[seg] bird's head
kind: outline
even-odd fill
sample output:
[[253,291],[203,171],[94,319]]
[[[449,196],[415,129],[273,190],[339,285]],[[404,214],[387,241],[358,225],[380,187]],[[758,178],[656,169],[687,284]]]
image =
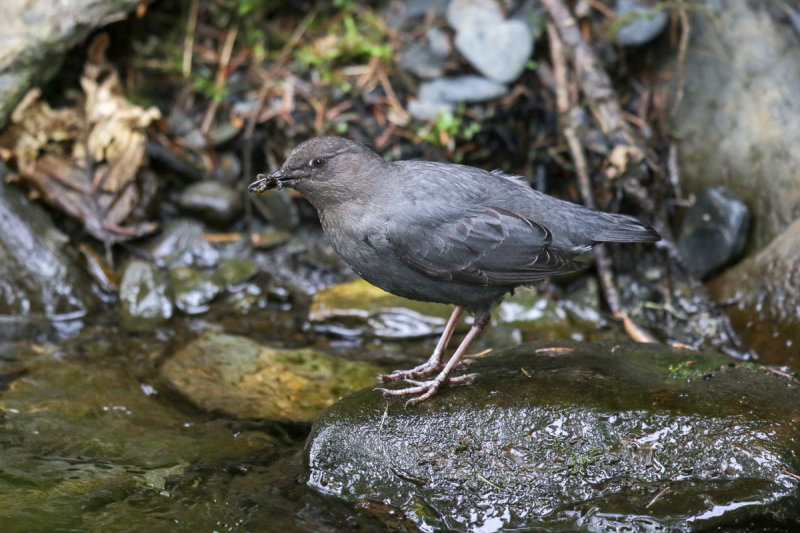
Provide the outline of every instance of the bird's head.
[[298,145],[291,153],[280,169],[268,175],[260,174],[257,180],[249,185],[250,192],[262,192],[271,188],[293,187],[319,208],[346,196],[352,196],[364,176],[374,175],[371,171],[374,165],[382,164],[384,160],[362,144],[340,137],[324,136],[308,140]]

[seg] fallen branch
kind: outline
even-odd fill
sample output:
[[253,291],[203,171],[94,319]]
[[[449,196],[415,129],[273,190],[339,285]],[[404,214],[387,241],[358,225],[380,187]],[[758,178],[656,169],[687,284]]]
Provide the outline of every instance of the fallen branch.
[[[547,30],[553,67],[557,108],[574,165],[578,180],[579,187],[585,206],[596,209],[585,153],[577,132],[578,127],[574,119],[576,114],[572,112],[574,103],[569,100],[568,73],[563,43],[553,24],[547,23]],[[597,244],[593,250],[596,260],[597,270],[606,300],[615,317],[623,321],[625,330],[637,342],[656,342],[654,337],[634,323],[622,307],[619,293],[617,289],[613,273],[613,262],[604,244]]]

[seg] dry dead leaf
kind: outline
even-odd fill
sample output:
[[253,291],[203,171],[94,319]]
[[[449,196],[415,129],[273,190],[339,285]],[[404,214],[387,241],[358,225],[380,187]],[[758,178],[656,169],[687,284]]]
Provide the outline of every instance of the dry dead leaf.
[[81,221],[89,234],[107,243],[130,239],[153,231],[157,225],[149,223],[123,225],[140,199],[135,175],[145,161],[146,128],[161,116],[158,109],[137,107],[126,99],[117,72],[105,59],[105,50],[108,44],[108,36],[102,35],[93,40],[81,80],[84,96],[75,106],[54,110],[47,103],[38,100],[38,92],[30,92],[13,113],[11,124],[0,137],[0,156],[17,168],[14,178],[31,186],[34,192],[52,206]]

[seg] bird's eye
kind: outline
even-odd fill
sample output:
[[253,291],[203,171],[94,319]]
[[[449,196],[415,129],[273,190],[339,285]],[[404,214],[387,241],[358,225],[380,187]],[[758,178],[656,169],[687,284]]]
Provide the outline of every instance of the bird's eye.
[[317,157],[309,161],[309,166],[316,168],[319,168],[325,165],[326,161],[326,159],[321,157]]

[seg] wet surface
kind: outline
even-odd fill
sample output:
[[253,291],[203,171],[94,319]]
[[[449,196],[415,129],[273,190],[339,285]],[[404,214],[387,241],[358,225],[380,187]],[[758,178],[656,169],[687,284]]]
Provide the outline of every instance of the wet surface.
[[[637,530],[770,527],[778,531],[797,518],[797,404],[792,370],[741,363],[753,354],[668,247],[611,247],[617,286],[631,318],[664,342],[717,349],[739,358],[736,362],[687,351],[661,361],[658,349],[637,348],[621,377],[619,358],[587,357],[585,341],[621,343],[629,337],[608,312],[592,271],[517,292],[494,311],[492,326],[472,347],[490,357],[474,364],[481,375],[474,387],[449,390],[414,411],[384,400],[371,387],[377,372],[409,367],[426,360],[451,309],[397,299],[353,280],[321,233],[313,208],[286,189],[255,196],[244,191],[258,171],[272,172],[293,145],[314,135],[335,133],[373,144],[385,157],[455,161],[519,173],[545,192],[578,201],[552,107],[552,88],[538,63],[550,64],[548,46],[514,49],[518,81],[503,85],[475,75],[467,62],[484,71],[499,66],[464,39],[478,27],[463,28],[446,17],[447,0],[419,0],[373,13],[371,6],[347,1],[306,13],[289,4],[201,2],[191,75],[174,70],[189,23],[183,2],[150,3],[146,15],[112,25],[109,64],[93,45],[76,50],[72,85],[69,69],[28,106],[14,130],[43,135],[36,151],[15,150],[8,167],[20,178],[32,164],[40,171],[13,184],[0,166],[0,524],[2,531],[258,531],[495,530],[504,524],[546,530]],[[788,238],[778,254],[720,284],[736,325],[765,361],[797,367],[796,248]],[[113,89],[115,106],[148,115],[141,126],[115,125],[108,144],[92,142],[91,159],[82,154],[86,134],[64,136],[63,126],[91,108],[79,96],[97,94],[97,83]],[[377,483],[349,455],[339,464],[304,463],[303,448],[319,411],[344,395],[317,423],[313,435],[353,440],[334,453],[353,453],[389,434],[398,435],[372,455],[399,458]],[[643,199],[602,170],[594,178],[598,204],[670,226],[659,206],[676,200],[656,171]],[[528,23],[532,37],[542,34],[544,15],[533,1],[516,6],[480,1],[494,13],[476,20],[489,37]],[[627,113],[667,114],[662,98],[638,82],[616,84]],[[585,107],[581,111],[591,169],[604,169],[611,145]],[[767,196],[759,190],[756,243],[786,221],[786,209],[771,218]],[[607,20],[594,8],[581,25],[601,48]],[[520,358],[531,340],[553,340],[538,347],[582,347],[584,358],[551,349]],[[164,114],[158,131],[143,132],[152,104]],[[115,159],[112,147],[127,137],[129,158]],[[416,80],[392,61],[404,50],[405,68],[426,79]],[[25,193],[46,199],[54,209],[42,210]],[[783,160],[733,150],[772,165]],[[359,474],[337,481],[336,467]],[[230,65],[217,54],[233,45]],[[789,200],[794,189],[772,179]],[[489,362],[500,353],[510,368]],[[391,10],[406,12],[392,23]],[[483,39],[490,48],[504,39]]]
[[800,520],[796,506],[798,455],[796,407],[800,399],[796,382],[717,354],[664,348],[656,345],[558,342],[536,342],[478,360],[469,369],[479,374],[472,386],[447,389],[426,403],[411,409],[363,390],[330,408],[315,423],[307,445],[310,485],[348,501],[382,501],[396,510],[396,515],[412,522],[422,530],[493,531],[538,528],[545,530],[649,530],[692,531],[754,523],[786,528]]
[[3,531],[80,531],[93,530],[138,531],[176,527],[180,530],[258,530],[315,531],[336,530],[343,522],[365,530],[376,521],[350,506],[325,498],[306,488],[302,480],[302,448],[309,426],[305,424],[282,424],[262,418],[237,418],[198,409],[181,397],[156,372],[164,355],[194,337],[196,324],[188,323],[163,329],[146,339],[119,331],[116,327],[94,326],[72,339],[39,343],[5,343],[0,346],[0,447],[0,496]]

